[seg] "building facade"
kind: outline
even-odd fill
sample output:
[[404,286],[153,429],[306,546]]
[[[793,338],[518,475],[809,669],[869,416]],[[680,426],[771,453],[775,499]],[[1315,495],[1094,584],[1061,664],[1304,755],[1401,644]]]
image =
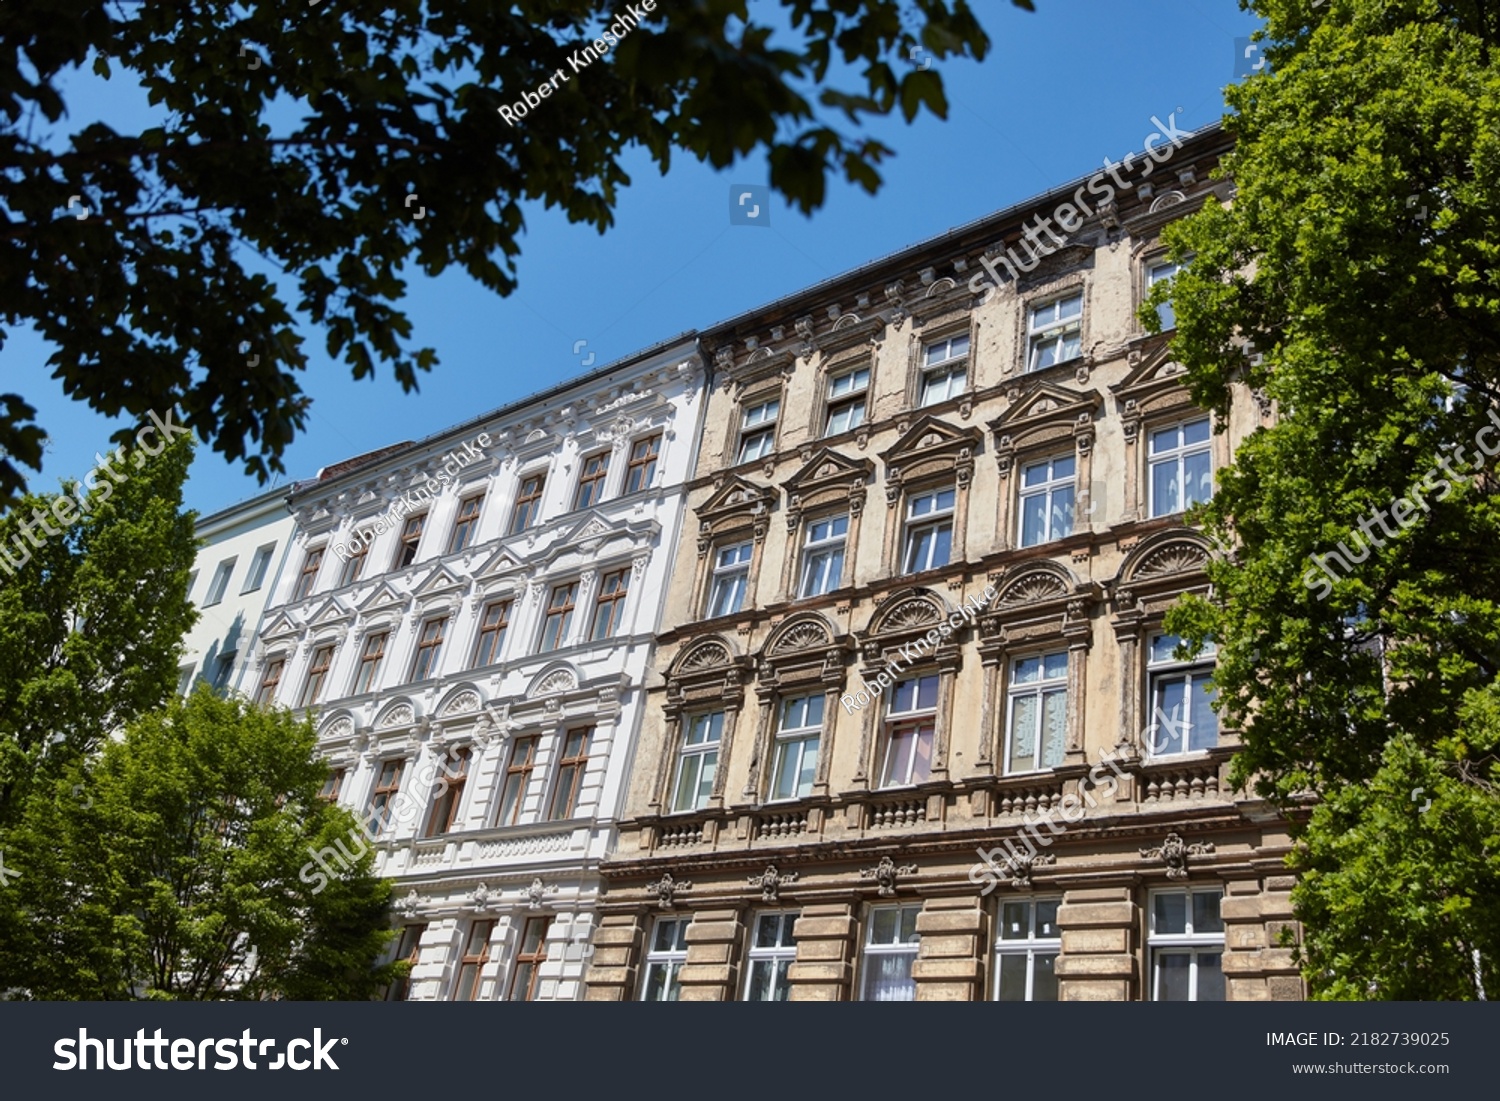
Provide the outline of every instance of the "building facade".
[[1229,141],[1216,129],[1156,146],[1150,153],[715,327],[700,339],[714,366],[696,474],[687,485],[688,528],[676,551],[619,849],[603,866],[608,887],[586,983],[590,1000],[1006,1000],[1297,999],[1304,991],[1292,957],[1286,824],[1259,800],[1234,794],[1226,780],[1235,734],[1219,727],[1206,686],[1213,653],[1187,654],[1161,621],[1180,594],[1206,592],[1207,541],[1184,521],[1242,439],[1272,416],[1268,403],[1241,387],[1223,420],[1194,405],[1162,335],[1149,333],[1136,316],[1152,284],[1174,274],[1160,239],[1166,223],[1232,192],[1209,177]]
[[311,854],[302,878],[315,886],[371,845],[377,873],[396,882],[397,957],[412,961],[411,975],[389,997],[417,1000],[567,1000],[580,998],[600,891],[599,864],[611,848],[644,703],[641,688],[668,578],[702,409],[703,374],[693,342],[680,338],[432,437],[351,460],[295,487],[288,500],[300,545],[280,584],[258,647],[249,692],[260,701],[314,714],[331,771],[325,795],[353,809],[366,825],[338,847]]

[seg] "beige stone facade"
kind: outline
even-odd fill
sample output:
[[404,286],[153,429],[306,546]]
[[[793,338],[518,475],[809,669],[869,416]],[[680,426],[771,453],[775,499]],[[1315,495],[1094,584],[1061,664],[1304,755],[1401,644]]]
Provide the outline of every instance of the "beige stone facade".
[[[1283,930],[1291,929],[1286,824],[1258,800],[1232,792],[1225,777],[1235,741],[1203,705],[1211,655],[1183,660],[1160,623],[1179,594],[1205,591],[1206,540],[1183,522],[1183,508],[1272,410],[1241,388],[1222,422],[1194,406],[1161,335],[1150,335],[1135,317],[1152,279],[1163,275],[1162,226],[1231,190],[1209,175],[1229,140],[1212,130],[1121,169],[1107,198],[1096,175],[715,327],[702,340],[714,365],[684,538],[677,550],[619,848],[602,868],[607,886],[586,989],[589,999],[989,1000],[1285,999],[1303,995]],[[1032,231],[1046,246],[1027,251],[1021,230],[1047,214],[1063,232]],[[988,292],[1006,247],[1025,271]]]

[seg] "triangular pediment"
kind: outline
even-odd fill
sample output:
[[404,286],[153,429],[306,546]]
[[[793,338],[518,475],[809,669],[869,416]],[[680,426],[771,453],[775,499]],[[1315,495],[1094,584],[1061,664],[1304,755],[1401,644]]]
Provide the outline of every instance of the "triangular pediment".
[[283,612],[275,615],[260,633],[261,641],[268,641],[298,635],[302,628],[287,613]]
[[327,598],[314,614],[308,619],[308,625],[315,629],[326,625],[343,623],[351,618],[352,613],[350,609],[346,609],[336,598]]
[[694,510],[702,519],[709,520],[725,515],[753,510],[758,503],[765,501],[771,496],[771,490],[758,486],[737,475],[730,475],[705,501]]
[[475,577],[482,577],[515,570],[521,567],[521,563],[509,549],[501,548],[494,552],[475,572]]
[[1139,361],[1131,365],[1124,379],[1110,387],[1121,404],[1132,400],[1139,404],[1144,405],[1164,391],[1176,389],[1186,393],[1188,384],[1186,368],[1171,358],[1168,345],[1164,344],[1139,356]]
[[408,603],[408,597],[398,592],[387,583],[382,583],[357,604],[357,608],[363,615],[377,609],[389,607],[401,607]]
[[1090,421],[1102,402],[1102,396],[1095,390],[1080,391],[1070,390],[1051,383],[1040,382],[1019,398],[987,426],[998,436],[1015,436],[1036,424],[1078,420],[1079,414],[1086,414]]
[[466,580],[456,574],[445,565],[440,565],[414,589],[414,594],[419,597],[424,597],[451,591],[456,588],[461,588],[467,584]]
[[881,458],[889,465],[899,465],[905,462],[934,455],[976,448],[980,439],[979,429],[973,427],[958,428],[930,414],[921,418],[888,449],[881,453]]
[[807,463],[784,483],[784,488],[788,495],[806,494],[829,486],[850,485],[862,479],[868,479],[873,470],[873,461],[866,459],[855,459],[844,456],[828,448],[823,448],[813,455]]

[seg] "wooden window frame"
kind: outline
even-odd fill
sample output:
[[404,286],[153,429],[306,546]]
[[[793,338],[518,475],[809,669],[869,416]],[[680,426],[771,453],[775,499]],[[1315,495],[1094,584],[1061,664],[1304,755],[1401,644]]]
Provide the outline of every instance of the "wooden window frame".
[[328,675],[332,666],[336,645],[328,642],[315,648],[312,655],[306,680],[301,696],[299,706],[305,708],[317,703],[328,681]]
[[322,564],[324,553],[323,546],[309,549],[302,565],[293,599],[301,600],[309,597],[316,585],[317,576]]
[[468,548],[478,527],[484,498],[484,494],[477,494],[461,499],[448,547],[448,553],[453,554]]
[[[354,686],[354,694],[359,695],[374,691],[386,653],[386,648],[389,638],[389,631],[380,631],[366,637],[359,664],[357,668]],[[377,650],[372,655],[371,645],[379,643]],[[369,670],[367,679],[365,672]]]
[[353,544],[343,562],[340,570],[339,587],[344,587],[355,583],[360,579],[370,546],[361,539],[353,539]]
[[[547,958],[547,937],[554,918],[550,915],[526,917],[522,928],[507,1000],[512,1001],[534,1001],[540,982],[541,965]],[[531,942],[531,932],[539,927],[539,934],[532,949],[528,951],[526,945]]]
[[[459,967],[455,975],[451,1001],[477,1001],[482,982],[482,971],[489,961],[489,946],[497,921],[496,919],[473,919],[466,930]],[[481,938],[478,952],[471,952],[477,938]],[[465,982],[467,975],[472,977],[465,995]]]
[[[631,568],[627,567],[609,572],[601,577],[595,599],[594,613],[591,622],[590,642],[614,637],[623,624],[625,602],[629,594]],[[616,587],[611,589],[611,583],[616,583]]]
[[[488,602],[483,608],[480,628],[471,667],[478,668],[486,667],[497,663],[507,635],[513,603],[510,598]],[[492,613],[497,613],[495,622],[491,622]]]
[[421,512],[408,517],[404,523],[392,569],[397,570],[408,568],[416,562],[420,543],[426,526],[427,512]]
[[[500,797],[497,803],[497,827],[516,825],[520,822],[534,771],[540,739],[539,735],[524,735],[516,738],[512,744],[502,780]],[[514,800],[508,817],[506,811],[507,797],[514,789]],[[524,761],[518,759],[523,749],[527,751]]]
[[442,777],[445,786],[431,808],[424,833],[424,837],[436,837],[452,832],[462,808],[462,800],[472,764],[472,749],[468,746],[461,746],[450,752],[450,758],[461,762],[461,768],[455,777],[446,766],[442,770]]
[[[390,824],[385,813],[400,791],[407,761],[404,757],[385,758],[378,762],[369,806],[370,820],[375,827],[374,834],[378,836],[386,833]],[[394,765],[394,773],[388,784],[385,780],[388,765]]]
[[[546,484],[546,473],[533,473],[522,477],[513,509],[508,532],[512,535],[518,534],[536,525],[539,516],[541,501],[545,492]],[[535,490],[527,490],[534,482]]]
[[[563,820],[573,817],[577,812],[581,793],[586,774],[595,731],[594,726],[583,726],[570,729],[564,732],[556,785],[554,789],[548,816],[549,820]],[[581,737],[581,743],[575,750],[574,737]]]
[[[437,667],[440,662],[442,647],[445,640],[448,621],[447,617],[434,617],[423,622],[418,638],[418,643],[413,661],[411,681],[417,683],[435,678],[439,675]],[[437,627],[436,639],[428,638],[429,628]],[[424,670],[424,657],[431,655]],[[426,674],[419,676],[419,671]]]
[[284,657],[277,657],[268,660],[255,698],[256,703],[262,705],[274,703],[276,693],[287,661]]
[[575,510],[585,509],[599,504],[603,497],[608,473],[610,453],[602,450],[583,457],[580,462],[581,470],[575,495],[574,506]]
[[411,974],[420,960],[421,942],[428,928],[428,923],[408,923],[402,927],[396,950],[396,961],[403,961],[401,948],[409,944],[403,960],[409,964],[407,975],[394,981],[387,989],[384,1001],[407,1001],[410,990]]
[[[572,626],[572,618],[577,606],[579,582],[575,580],[554,585],[549,595],[548,605],[544,610],[539,652],[548,652],[562,648]],[[560,593],[563,597],[563,604],[556,603]],[[557,627],[556,631],[551,630],[555,621]]]

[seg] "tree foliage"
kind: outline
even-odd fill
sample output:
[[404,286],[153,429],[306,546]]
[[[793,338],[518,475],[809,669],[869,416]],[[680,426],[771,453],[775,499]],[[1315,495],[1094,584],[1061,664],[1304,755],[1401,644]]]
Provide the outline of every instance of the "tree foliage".
[[[722,169],[762,148],[769,154],[771,185],[806,212],[821,205],[830,173],[875,191],[886,147],[861,132],[868,118],[948,109],[937,71],[910,63],[910,50],[983,58],[989,42],[965,0],[781,0],[752,16],[745,0],[595,0],[341,0],[337,3],[94,4],[83,0],[6,0],[0,21],[0,324],[33,324],[57,349],[49,362],[67,394],[110,416],[181,404],[199,437],[265,478],[308,415],[297,373],[308,365],[298,321],[321,331],[327,351],[363,379],[383,362],[406,391],[437,361],[431,348],[410,349],[411,324],[399,306],[408,264],[432,276],[456,266],[501,295],[515,289],[523,202],[537,199],[603,231],[628,176],[621,155],[638,146],[665,172],[677,150]],[[68,132],[68,77],[79,66],[143,89],[159,113],[156,125],[128,134],[97,121]],[[22,394],[0,394],[0,453],[0,508],[25,484],[20,464],[39,471],[45,433]],[[646,19],[598,60],[576,70],[570,58],[628,10]],[[555,91],[515,126],[499,113],[560,72]]]
[[316,755],[312,721],[218,697],[202,685],[196,693],[130,723],[122,740],[108,742],[95,762],[79,759],[67,775],[28,797],[23,820],[3,838],[6,864],[20,874],[0,894],[0,988],[24,997],[68,1000],[365,999],[394,976],[393,966],[376,964],[390,935],[384,919],[391,885],[369,874],[374,852],[365,850],[333,877],[303,875],[313,853],[339,839],[360,828],[350,812],[318,797],[328,770]]
[[1168,233],[1176,255],[1192,259],[1171,290],[1178,323],[1172,346],[1201,404],[1224,412],[1239,381],[1274,399],[1278,419],[1243,442],[1202,517],[1228,552],[1210,567],[1214,599],[1187,601],[1168,622],[1194,639],[1215,635],[1223,715],[1244,733],[1234,778],[1289,806],[1317,797],[1297,858],[1302,877],[1294,899],[1305,922],[1305,972],[1316,997],[1461,998],[1500,988],[1500,813],[1496,799],[1500,650],[1500,486],[1487,454],[1500,397],[1500,62],[1500,7],[1472,0],[1245,0],[1266,21],[1268,71],[1228,90],[1237,147],[1225,166],[1237,189],[1231,204],[1209,206]]

